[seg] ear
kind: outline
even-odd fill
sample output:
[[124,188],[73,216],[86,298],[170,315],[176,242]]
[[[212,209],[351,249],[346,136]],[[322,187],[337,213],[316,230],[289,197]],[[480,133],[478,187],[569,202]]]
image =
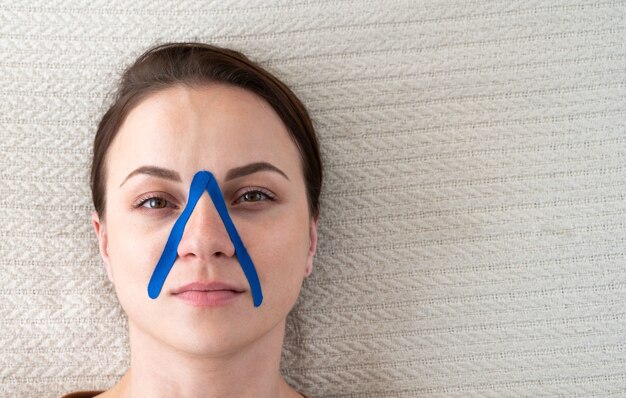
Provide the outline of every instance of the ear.
[[93,211],[91,215],[92,221],[93,226],[98,239],[99,252],[104,263],[106,272],[109,280],[113,283],[113,277],[110,265],[109,257],[108,252],[108,239],[106,227],[103,220],[102,222],[97,212]]
[[309,238],[310,244],[309,250],[307,256],[307,261],[305,269],[305,277],[308,277],[312,273],[313,265],[313,259],[316,253],[318,238],[317,230],[318,222],[318,217],[312,217],[310,224]]

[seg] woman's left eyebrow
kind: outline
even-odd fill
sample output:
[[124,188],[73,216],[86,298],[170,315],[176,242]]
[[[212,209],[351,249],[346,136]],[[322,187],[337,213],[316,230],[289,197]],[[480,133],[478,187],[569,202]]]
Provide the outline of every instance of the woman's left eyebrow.
[[228,171],[226,176],[225,181],[227,181],[245,176],[251,174],[262,171],[268,171],[275,172],[281,175],[288,180],[290,180],[285,173],[281,170],[275,166],[267,162],[255,162],[249,164],[232,169]]

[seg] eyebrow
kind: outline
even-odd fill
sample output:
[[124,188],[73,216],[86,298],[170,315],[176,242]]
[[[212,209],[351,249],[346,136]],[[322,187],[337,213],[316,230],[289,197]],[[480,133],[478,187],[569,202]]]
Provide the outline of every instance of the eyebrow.
[[123,181],[120,185],[120,187],[127,181],[132,177],[139,175],[147,175],[154,176],[160,178],[177,182],[181,182],[181,179],[179,173],[173,170],[163,168],[155,166],[141,166],[130,173]]
[[249,164],[232,169],[228,171],[226,176],[225,181],[228,181],[258,172],[265,171],[269,171],[277,173],[281,175],[286,179],[289,180],[286,174],[281,170],[275,166],[267,162],[255,162]]
[[[275,166],[267,162],[255,162],[228,170],[225,181],[228,181],[262,171],[269,171],[277,173],[289,180],[288,176],[281,170]],[[123,181],[120,185],[120,187],[128,180],[132,177],[138,175],[148,175],[177,182],[181,182],[182,181],[179,173],[173,170],[155,166],[141,166],[130,173]]]

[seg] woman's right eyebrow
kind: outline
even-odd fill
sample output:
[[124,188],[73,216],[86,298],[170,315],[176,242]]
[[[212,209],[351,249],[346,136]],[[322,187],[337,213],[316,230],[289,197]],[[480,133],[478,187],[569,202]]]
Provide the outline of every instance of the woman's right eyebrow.
[[120,187],[129,179],[134,176],[142,174],[153,176],[177,182],[181,182],[181,179],[179,173],[173,170],[163,168],[155,166],[141,166],[130,173],[124,180],[120,185]]

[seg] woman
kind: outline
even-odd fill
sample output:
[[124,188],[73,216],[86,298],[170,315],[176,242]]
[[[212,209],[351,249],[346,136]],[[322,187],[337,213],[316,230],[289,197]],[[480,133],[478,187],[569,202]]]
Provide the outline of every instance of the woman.
[[[317,243],[317,226],[322,169],[317,140],[305,107],[285,85],[238,52],[198,43],[172,43],[151,48],[124,72],[115,102],[102,118],[95,138],[91,182],[95,210],[92,219],[107,275],[129,320],[130,368],[113,388],[98,397],[302,397],[280,375],[279,367],[287,315],[297,300],[303,279],[310,274]],[[175,257],[155,299],[148,296],[148,283],[168,252]],[[195,175],[213,176],[227,210],[219,211],[219,199],[196,184]],[[242,247],[249,255],[262,292],[262,298],[252,291],[253,282],[243,270]],[[187,216],[184,230],[176,241],[174,225]],[[227,226],[229,216],[243,245],[239,246]],[[101,392],[86,392],[70,396],[94,396]]]

